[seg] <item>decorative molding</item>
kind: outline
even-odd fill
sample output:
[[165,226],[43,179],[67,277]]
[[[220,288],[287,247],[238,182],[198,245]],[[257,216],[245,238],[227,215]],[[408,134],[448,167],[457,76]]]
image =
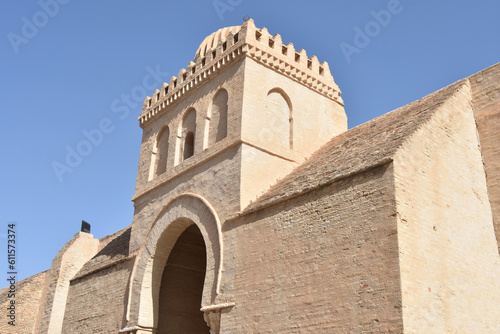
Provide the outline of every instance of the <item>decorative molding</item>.
[[315,55],[308,58],[305,50],[295,51],[293,44],[283,44],[280,35],[271,36],[265,28],[259,29],[255,27],[253,20],[249,19],[240,27],[230,27],[221,29],[207,37],[200,46],[196,54],[194,61],[190,61],[186,69],[181,69],[177,77],[173,76],[168,84],[164,83],[160,90],[156,89],[152,97],[146,97],[143,106],[143,110],[139,118],[141,128],[146,126],[149,122],[163,114],[171,107],[176,104],[188,93],[204,84],[214,75],[244,56],[249,58],[305,86],[343,106],[340,90],[334,81],[327,62],[320,63]]
[[305,71],[298,66],[296,66],[291,63],[277,57],[261,49],[257,46],[250,46],[247,55],[252,59],[262,64],[267,67],[271,68],[278,72],[291,78],[295,81],[306,86],[340,104],[343,105],[343,101],[340,97],[340,92],[337,88],[323,82],[317,77],[305,72]]
[[141,334],[152,333],[156,333],[156,329],[151,327],[135,326],[130,327],[124,328],[119,331],[119,333],[134,334]]
[[[231,49],[229,53],[217,58],[213,61],[200,69],[186,82],[167,94],[160,98],[160,100],[148,107],[151,97],[147,97],[143,107],[143,111],[139,118],[141,128],[150,121],[166,111],[169,107],[179,102],[180,99],[190,91],[197,88],[205,83],[209,77],[220,71],[224,67],[226,67],[240,57],[243,53],[242,46]],[[165,87],[161,90],[164,91]]]

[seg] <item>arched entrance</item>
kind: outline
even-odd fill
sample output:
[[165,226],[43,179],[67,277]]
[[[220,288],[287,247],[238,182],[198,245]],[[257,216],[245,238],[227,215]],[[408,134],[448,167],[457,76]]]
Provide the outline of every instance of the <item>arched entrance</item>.
[[171,251],[164,269],[161,281],[159,300],[158,327],[157,334],[172,333],[200,333],[209,334],[209,328],[203,317],[203,313],[200,311],[202,300],[204,283],[206,271],[206,246],[201,232],[195,224],[192,224],[180,235]]
[[[232,307],[233,303],[216,304],[216,299],[219,292],[223,259],[223,248],[221,226],[218,216],[207,200],[195,194],[183,194],[168,203],[158,216],[147,236],[145,242],[138,255],[131,276],[129,297],[126,323],[120,332],[137,334],[152,333],[158,333],[160,317],[160,290],[164,284],[162,283],[167,262],[170,258],[170,254],[177,245],[181,235],[194,224],[202,236],[206,255],[201,257],[206,259],[205,274],[201,303],[198,303],[198,311],[203,308],[202,316],[209,325],[213,333],[218,333],[220,318],[220,309]],[[206,327],[204,332],[208,334],[208,327]]]

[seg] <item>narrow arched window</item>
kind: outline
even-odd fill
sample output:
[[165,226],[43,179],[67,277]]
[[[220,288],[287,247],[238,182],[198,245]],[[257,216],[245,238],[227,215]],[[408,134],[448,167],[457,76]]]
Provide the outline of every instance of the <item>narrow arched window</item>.
[[194,133],[192,132],[188,132],[186,135],[184,142],[183,154],[183,158],[184,160],[194,155]]
[[223,139],[227,136],[228,116],[228,92],[224,89],[220,89],[214,97],[212,103],[210,119],[210,127],[209,142],[209,146]]
[[169,145],[169,138],[170,132],[168,127],[164,127],[160,132],[157,138],[156,145],[156,175],[160,175],[164,173],[167,169],[167,165]]
[[181,157],[180,162],[194,155],[195,150],[196,118],[196,109],[192,108],[186,112],[183,118],[182,125],[180,133],[181,145],[180,150],[181,148],[180,157]]

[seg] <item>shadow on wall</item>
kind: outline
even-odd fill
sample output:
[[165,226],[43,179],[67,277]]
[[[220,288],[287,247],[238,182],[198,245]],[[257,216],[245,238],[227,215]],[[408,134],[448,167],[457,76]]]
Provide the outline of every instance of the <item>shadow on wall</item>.
[[129,248],[131,233],[131,227],[129,227],[119,236],[112,240],[95,255],[93,259],[104,256],[111,258],[121,255],[122,256],[128,256]]

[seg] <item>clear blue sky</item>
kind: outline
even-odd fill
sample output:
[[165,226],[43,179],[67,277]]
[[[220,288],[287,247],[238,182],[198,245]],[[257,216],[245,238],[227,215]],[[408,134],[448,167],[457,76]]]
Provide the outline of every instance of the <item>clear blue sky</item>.
[[[17,225],[19,278],[24,278],[49,268],[59,249],[79,231],[82,218],[91,223],[93,236],[101,238],[131,224],[133,216],[133,197],[141,137],[137,117],[141,111],[143,97],[140,88],[149,71],[158,69],[164,81],[186,66],[205,37],[219,28],[242,24],[244,15],[253,18],[257,27],[267,27],[271,34],[280,33],[283,39],[329,63],[333,75],[342,92],[350,128],[417,99],[500,61],[500,4],[499,0],[481,1],[366,0],[362,1],[257,1],[253,0],[187,1],[116,1],[42,0],[38,1],[4,1],[0,4],[1,22],[1,118],[0,272],[7,272],[6,243],[7,224],[14,221]],[[89,153],[80,161],[73,161],[74,169],[58,178],[53,169],[54,162],[64,163],[69,150],[75,150],[86,138],[84,132],[98,128],[103,121],[111,129],[91,147],[81,147]],[[126,107],[128,114],[113,112],[122,95],[133,93],[142,101]],[[359,30],[370,33],[364,39]]]

